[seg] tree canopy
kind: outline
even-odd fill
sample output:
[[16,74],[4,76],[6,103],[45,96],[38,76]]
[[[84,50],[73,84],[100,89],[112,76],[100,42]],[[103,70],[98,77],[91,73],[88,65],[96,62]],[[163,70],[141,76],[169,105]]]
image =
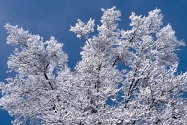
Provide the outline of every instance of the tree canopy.
[[[8,67],[10,72],[15,72],[15,77],[7,78],[6,83],[1,83],[0,87],[3,95],[0,99],[0,106],[4,109],[8,111],[10,115],[15,117],[15,121],[11,122],[15,125],[29,124],[58,125],[151,125],[185,125],[187,122],[187,100],[183,95],[187,90],[187,73],[177,74],[177,68],[179,61],[176,52],[179,46],[184,46],[184,42],[177,39],[175,33],[170,25],[163,26],[162,20],[163,16],[160,10],[156,9],[148,13],[148,16],[138,16],[134,13],[130,16],[131,24],[130,22],[131,30],[118,29],[118,21],[120,21],[121,12],[114,7],[106,10],[102,9],[103,13],[101,20],[101,25],[95,26],[94,19],[90,19],[86,24],[79,19],[75,26],[71,26],[70,31],[74,32],[78,38],[85,38],[85,44],[82,48],[81,55],[82,60],[78,62],[73,71],[71,71],[67,64],[68,60],[68,56],[62,50],[63,44],[58,42],[55,37],[51,37],[50,40],[45,41],[38,35],[34,35],[18,27],[7,24],[5,26],[9,34],[7,38],[7,43],[15,47],[14,51],[10,56],[8,62]],[[118,65],[124,65],[123,69],[118,68]],[[113,102],[111,105],[107,103],[109,99]]]

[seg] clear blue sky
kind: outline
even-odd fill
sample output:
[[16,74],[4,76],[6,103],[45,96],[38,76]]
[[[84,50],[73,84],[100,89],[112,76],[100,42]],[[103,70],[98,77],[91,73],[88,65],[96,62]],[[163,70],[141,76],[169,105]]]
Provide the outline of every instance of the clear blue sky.
[[[101,7],[106,9],[115,6],[122,12],[122,19],[120,23],[120,28],[125,30],[129,28],[129,17],[132,11],[138,14],[145,15],[150,11],[156,8],[161,9],[164,16],[163,21],[165,25],[169,23],[173,28],[176,32],[176,35],[179,40],[183,40],[187,43],[187,0],[0,0],[0,47],[1,45],[0,54],[0,81],[4,81],[10,74],[6,74],[7,68],[7,58],[11,53],[14,49],[12,47],[6,44],[7,31],[4,28],[4,24],[9,23],[12,25],[18,25],[29,31],[33,34],[38,34],[46,40],[50,38],[50,36],[55,36],[58,41],[64,43],[64,51],[68,54],[69,58],[69,65],[72,69],[80,59],[80,46],[83,46],[84,41],[76,38],[75,34],[69,31],[70,25],[74,25],[78,18],[85,22],[92,18],[96,19],[96,23],[100,24],[100,18],[102,14]],[[178,53],[180,60],[178,71],[187,71],[187,47],[181,47]],[[0,110],[0,125],[10,125],[11,121],[11,118],[6,111]]]

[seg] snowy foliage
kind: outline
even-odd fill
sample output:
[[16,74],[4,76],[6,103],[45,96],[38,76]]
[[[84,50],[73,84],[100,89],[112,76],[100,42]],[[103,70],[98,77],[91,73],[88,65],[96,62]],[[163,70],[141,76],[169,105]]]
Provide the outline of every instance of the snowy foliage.
[[[76,64],[74,71],[70,71],[67,65],[67,56],[62,50],[63,44],[58,43],[53,36],[47,41],[43,41],[42,37],[37,35],[33,35],[19,27],[6,24],[5,26],[8,31],[9,35],[6,42],[16,47],[13,53],[9,58],[8,64],[9,70],[16,73],[15,78],[8,78],[6,83],[1,83],[2,98],[0,100],[0,106],[4,109],[8,111],[10,115],[15,117],[15,121],[11,122],[15,125],[23,125],[28,123],[32,124],[53,125],[185,125],[187,122],[187,100],[183,97],[183,93],[187,92],[187,73],[177,74],[177,68],[179,60],[175,52],[178,50],[178,46],[184,46],[184,43],[176,39],[175,34],[170,25],[163,26],[162,20],[163,16],[158,8],[148,13],[148,16],[138,16],[133,13],[130,17],[132,29],[127,31],[118,29],[118,22],[120,19],[121,13],[114,7],[110,9],[102,9],[103,15],[101,18],[101,25],[97,26],[98,34],[90,37],[89,33],[94,32],[94,20],[90,19],[87,24],[79,20],[75,26],[71,26],[70,31],[74,32],[79,38],[83,37],[86,42],[81,53],[82,60]],[[116,66],[120,65],[124,65],[124,69],[120,69]],[[114,102],[111,104],[107,103],[109,100]]]

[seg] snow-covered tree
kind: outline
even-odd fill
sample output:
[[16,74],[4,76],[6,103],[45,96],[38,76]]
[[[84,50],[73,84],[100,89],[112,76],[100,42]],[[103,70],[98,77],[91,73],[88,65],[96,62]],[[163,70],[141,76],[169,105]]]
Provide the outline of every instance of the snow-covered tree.
[[[127,31],[118,28],[118,23],[121,13],[114,7],[110,9],[102,9],[103,15],[101,18],[101,25],[97,26],[98,34],[91,36],[88,35],[95,30],[94,20],[90,19],[86,24],[79,19],[75,26],[71,26],[70,31],[74,32],[79,38],[85,38],[85,43],[81,53],[82,60],[76,64],[74,71],[70,71],[67,64],[67,56],[62,50],[63,44],[59,43],[53,36],[47,41],[43,41],[42,37],[37,35],[33,35],[19,27],[6,24],[5,26],[8,31],[9,35],[6,42],[16,47],[13,53],[9,58],[8,63],[9,71],[15,73],[15,78],[8,78],[6,83],[1,83],[2,98],[0,100],[0,106],[4,109],[8,111],[10,115],[15,117],[15,121],[11,122],[15,125],[23,125],[28,123],[32,124],[53,125],[185,125],[187,122],[187,100],[183,95],[187,90],[187,72],[178,74],[177,71],[179,60],[175,52],[178,50],[178,46],[184,46],[184,43],[176,39],[175,34],[170,25],[162,26],[162,20],[163,16],[158,8],[148,13],[148,16],[138,16],[133,13],[130,17],[131,21],[130,25],[132,29]],[[112,104],[106,103],[110,100],[114,102]],[[118,67],[118,65],[123,65],[123,69]]]

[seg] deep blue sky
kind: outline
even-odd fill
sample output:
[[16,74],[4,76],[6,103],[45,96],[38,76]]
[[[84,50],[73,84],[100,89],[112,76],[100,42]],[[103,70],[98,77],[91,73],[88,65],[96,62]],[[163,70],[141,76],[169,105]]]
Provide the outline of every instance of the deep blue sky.
[[[176,32],[176,35],[179,40],[183,40],[187,42],[187,0],[0,0],[0,47],[1,45],[0,54],[0,81],[4,81],[10,74],[6,74],[7,66],[7,58],[11,53],[13,49],[11,46],[6,44],[7,31],[4,29],[4,25],[7,23],[14,25],[18,25],[29,31],[33,34],[38,34],[46,40],[50,38],[50,36],[55,36],[58,41],[64,43],[64,47],[63,50],[68,54],[69,58],[69,65],[72,69],[80,59],[80,46],[83,46],[84,41],[76,38],[75,34],[69,31],[70,25],[74,25],[78,18],[85,22],[92,18],[96,19],[96,23],[100,24],[100,18],[102,14],[101,7],[106,9],[115,6],[122,12],[122,19],[120,23],[120,28],[125,30],[129,28],[129,16],[133,10],[136,14],[147,15],[148,12],[156,8],[156,7],[162,10],[164,17],[163,21],[165,25],[169,23],[173,28]],[[181,47],[178,53],[180,60],[178,71],[187,71],[187,47]],[[0,125],[10,125],[11,119],[7,112],[0,110]]]

